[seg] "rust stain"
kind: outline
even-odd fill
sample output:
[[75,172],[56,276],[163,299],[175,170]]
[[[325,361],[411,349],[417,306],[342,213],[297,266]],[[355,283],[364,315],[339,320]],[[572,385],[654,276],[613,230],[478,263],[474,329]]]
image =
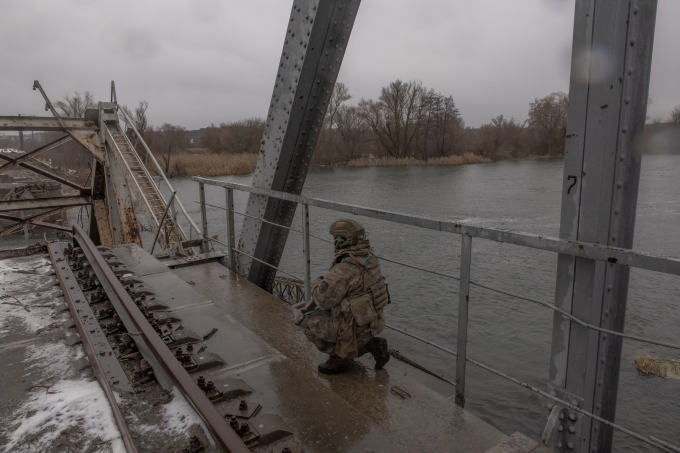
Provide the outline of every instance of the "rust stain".
[[617,258],[613,257],[609,257],[607,261],[610,263],[617,263]]
[[137,219],[132,207],[126,207],[124,210],[124,228],[126,235],[126,242],[131,243],[135,243],[142,248],[142,242]]

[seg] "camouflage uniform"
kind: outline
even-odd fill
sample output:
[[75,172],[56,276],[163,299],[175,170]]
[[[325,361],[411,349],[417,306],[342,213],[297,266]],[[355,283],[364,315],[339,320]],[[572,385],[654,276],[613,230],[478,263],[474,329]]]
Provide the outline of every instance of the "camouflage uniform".
[[329,271],[322,277],[316,279],[312,286],[312,296],[317,308],[303,320],[302,326],[307,337],[320,351],[342,359],[352,359],[370,351],[369,342],[383,330],[385,326],[383,307],[389,303],[389,295],[387,286],[381,273],[379,264],[368,241],[363,239],[355,245],[337,250],[335,259]]

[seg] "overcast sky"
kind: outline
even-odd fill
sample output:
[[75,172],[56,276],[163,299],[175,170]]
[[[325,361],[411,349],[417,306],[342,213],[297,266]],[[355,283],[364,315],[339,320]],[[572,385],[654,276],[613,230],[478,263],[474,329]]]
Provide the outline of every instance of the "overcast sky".
[[[72,91],[92,90],[96,100],[108,100],[110,80],[115,79],[119,101],[134,107],[140,99],[149,101],[148,117],[153,125],[169,122],[194,129],[214,123],[234,121],[251,116],[265,117],[273,86],[292,0],[156,0],[107,2],[87,0],[29,1],[2,0],[0,23],[0,115],[32,114],[45,115],[40,94],[31,90],[33,79],[38,79],[54,102]],[[398,78],[403,80],[420,79],[425,85],[454,98],[468,126],[478,126],[501,114],[524,120],[529,102],[555,91],[568,91],[574,0],[363,0],[338,79],[347,85],[355,99],[377,97],[381,87]],[[665,119],[674,105],[680,104],[680,0],[659,0],[652,74],[650,116]]]

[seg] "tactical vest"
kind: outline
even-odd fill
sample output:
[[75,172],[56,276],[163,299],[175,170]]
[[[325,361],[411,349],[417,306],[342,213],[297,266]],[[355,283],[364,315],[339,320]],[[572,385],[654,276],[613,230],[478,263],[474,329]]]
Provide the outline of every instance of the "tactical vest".
[[361,270],[363,281],[363,287],[348,293],[340,303],[340,309],[344,316],[341,316],[338,328],[338,336],[335,353],[340,356],[351,358],[356,357],[359,348],[363,347],[371,338],[379,334],[385,328],[385,320],[383,309],[390,301],[388,287],[382,275],[378,260],[371,254],[365,257],[348,254],[342,257],[342,261],[356,266]]

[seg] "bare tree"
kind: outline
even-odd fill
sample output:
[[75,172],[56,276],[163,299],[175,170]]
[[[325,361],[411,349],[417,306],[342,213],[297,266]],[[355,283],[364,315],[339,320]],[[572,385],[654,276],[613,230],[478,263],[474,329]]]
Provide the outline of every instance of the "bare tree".
[[456,106],[452,96],[446,97],[440,93],[430,90],[423,98],[423,112],[421,120],[423,124],[421,128],[422,132],[422,155],[424,158],[433,157],[441,157],[452,154],[459,149],[458,142],[464,126],[459,110]]
[[426,92],[421,83],[417,81],[405,82],[397,80],[387,87],[383,87],[378,101],[361,99],[358,106],[361,117],[372,130],[387,154],[398,158],[405,157],[413,151],[412,147],[421,127],[421,121],[423,102]]
[[680,125],[680,104],[677,104],[671,112],[669,119],[669,122],[678,125]]
[[257,153],[260,148],[260,143],[265,127],[265,122],[262,118],[252,117],[244,120],[227,124],[222,122],[218,127],[213,124],[204,130],[200,138],[201,146],[217,153],[223,152],[236,154],[251,153]]
[[138,106],[135,109],[135,113],[134,117],[131,117],[137,130],[142,136],[144,138],[149,130],[150,126],[147,119],[146,112],[149,105],[147,101],[140,101]]
[[351,119],[347,116],[348,105],[343,104],[352,98],[346,85],[339,81],[335,86],[330,98],[329,104],[317,142],[314,157],[314,163],[337,163],[347,158],[348,145],[355,138],[348,135],[348,126],[352,127],[347,121]]
[[249,153],[254,154],[259,151],[262,137],[264,133],[265,126],[265,122],[262,118],[252,117],[239,122],[231,123],[230,127],[232,140],[226,142],[226,152],[236,154]]
[[331,137],[338,132],[338,118],[343,103],[351,99],[352,97],[349,93],[348,89],[344,83],[338,82],[335,86],[330,99],[326,116],[327,128],[331,133]]
[[173,152],[185,149],[187,144],[186,131],[185,127],[173,125],[168,123],[165,123],[154,130],[150,129],[153,140],[152,141],[154,150],[161,158],[164,168],[165,174],[170,177],[171,161]]
[[142,136],[144,138],[150,127],[146,114],[149,105],[147,101],[140,101],[138,107],[136,107],[134,113],[125,105],[119,106],[131,120],[134,126],[137,130]]
[[344,105],[338,110],[336,122],[339,138],[338,142],[341,147],[340,151],[344,159],[349,160],[358,158],[363,149],[367,149],[367,143],[371,141],[372,137],[372,132],[365,125],[360,115],[358,107]]
[[476,153],[493,160],[497,160],[504,157],[518,157],[526,150],[525,142],[526,138],[525,134],[527,121],[519,122],[513,118],[507,119],[502,114],[491,120],[491,122],[483,125],[477,130],[470,130],[469,134],[472,140],[472,144],[468,148],[468,152]]
[[74,118],[80,118],[84,117],[86,109],[97,108],[94,102],[92,93],[89,90],[82,93],[75,91],[72,98],[68,94],[64,96],[63,101],[57,101],[55,105],[65,117]]
[[530,105],[528,116],[529,126],[538,131],[541,138],[541,144],[547,155],[555,156],[563,154],[564,150],[567,121],[567,115],[569,103],[568,95],[562,92],[557,92],[540,99],[536,99]]

